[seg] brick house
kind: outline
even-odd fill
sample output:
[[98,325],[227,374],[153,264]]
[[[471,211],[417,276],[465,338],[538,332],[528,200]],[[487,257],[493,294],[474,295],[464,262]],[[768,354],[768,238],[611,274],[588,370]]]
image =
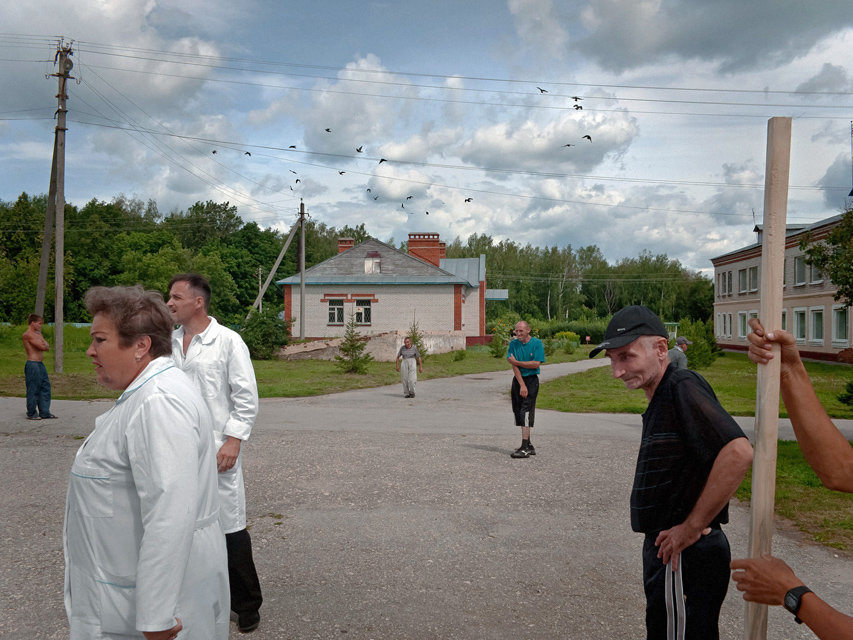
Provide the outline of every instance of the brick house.
[[293,319],[293,334],[313,338],[342,336],[350,315],[354,314],[361,332],[368,335],[407,330],[414,319],[422,332],[458,332],[470,343],[480,342],[485,334],[486,275],[484,254],[477,258],[449,259],[445,257],[445,245],[436,233],[409,233],[407,254],[373,238],[356,245],[351,238],[339,238],[338,254],[305,270],[305,333],[301,332],[299,325],[300,274],[278,281],[283,286],[285,317]]
[[[808,225],[787,225],[786,230],[782,322],[782,328],[792,333],[796,338],[802,354],[806,357],[827,360],[836,360],[840,351],[851,346],[851,308],[833,298],[838,288],[815,267],[806,264],[804,252],[799,248],[800,240],[808,235],[809,243],[822,242],[843,217],[839,215]],[[757,234],[757,243],[711,259],[715,272],[715,291],[714,314],[716,342],[721,348],[746,351],[747,347],[748,319],[759,316],[761,280],[762,226],[757,225],[754,230]]]

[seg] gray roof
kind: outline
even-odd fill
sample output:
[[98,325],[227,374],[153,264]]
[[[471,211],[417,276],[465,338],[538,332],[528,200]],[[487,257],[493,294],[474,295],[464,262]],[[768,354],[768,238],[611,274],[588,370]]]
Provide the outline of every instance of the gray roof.
[[467,280],[470,286],[475,287],[479,287],[480,282],[485,279],[485,255],[482,255],[478,258],[460,258],[454,259],[444,258],[440,260],[440,267],[443,269]]
[[[305,271],[305,282],[310,285],[359,284],[382,285],[430,284],[470,284],[469,280],[461,276],[435,266],[418,258],[406,254],[391,246],[371,238],[310,268]],[[375,252],[379,254],[380,264],[380,273],[364,273],[364,259]],[[299,273],[276,282],[285,285],[297,285],[301,282]]]

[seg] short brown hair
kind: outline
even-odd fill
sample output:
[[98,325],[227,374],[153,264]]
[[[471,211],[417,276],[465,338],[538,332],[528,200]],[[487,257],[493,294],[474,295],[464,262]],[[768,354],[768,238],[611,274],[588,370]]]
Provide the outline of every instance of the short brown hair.
[[37,314],[29,314],[27,322],[28,324],[32,324],[33,322],[42,321],[44,320],[42,316]]
[[211,288],[208,279],[199,274],[191,273],[184,273],[173,276],[169,283],[169,292],[176,282],[187,282],[190,288],[194,289],[197,295],[200,295],[203,299],[205,311],[209,309],[211,297]]
[[171,337],[173,322],[170,313],[160,293],[155,291],[146,291],[139,285],[128,287],[93,287],[85,294],[85,305],[92,317],[101,312],[110,317],[119,334],[119,343],[124,347],[131,346],[136,339],[148,335],[151,340],[151,347],[149,351],[153,357],[167,356],[172,354]]

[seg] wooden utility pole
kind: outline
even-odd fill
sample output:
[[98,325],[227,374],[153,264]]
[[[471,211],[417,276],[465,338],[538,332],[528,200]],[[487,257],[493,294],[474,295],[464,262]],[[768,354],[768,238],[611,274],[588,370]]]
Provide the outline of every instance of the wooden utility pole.
[[64,313],[64,199],[66,110],[66,87],[73,64],[70,58],[72,54],[71,46],[61,47],[57,54],[58,64],[58,73],[52,75],[58,77],[58,101],[56,135],[56,233],[55,256],[55,305],[54,320],[55,324],[54,347],[54,372],[63,373],[64,356],[63,341]]
[[[763,237],[761,267],[762,290],[759,311],[763,326],[768,330],[781,329],[785,240],[792,120],[788,117],[774,117],[769,120],[766,161]],[[750,516],[749,557],[756,558],[771,551],[774,528],[775,485],[778,431],[780,383],[780,348],[778,344],[772,344],[773,357],[768,364],[758,367],[754,454]],[[767,605],[749,602],[746,605],[745,639],[750,640],[764,640],[767,636]]]
[[[276,260],[257,297],[252,306],[252,308],[258,308],[262,311],[261,304],[262,298],[270,284],[286,252],[289,247],[297,229],[299,228],[299,220],[292,227],[290,232],[282,249]],[[248,320],[249,315],[247,315]]]
[[299,331],[299,337],[304,340],[306,338],[305,321],[305,240],[306,236],[305,229],[305,218],[306,214],[304,202],[300,201],[300,215],[299,222],[301,231],[300,236],[299,270],[300,274],[300,308]]

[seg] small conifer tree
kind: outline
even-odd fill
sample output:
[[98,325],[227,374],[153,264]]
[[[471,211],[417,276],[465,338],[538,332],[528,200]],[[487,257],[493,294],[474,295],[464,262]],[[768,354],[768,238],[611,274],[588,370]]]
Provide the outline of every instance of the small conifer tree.
[[423,333],[419,329],[417,321],[413,319],[412,323],[409,328],[407,335],[411,340],[414,347],[418,349],[422,362],[426,361],[427,349],[424,343]]
[[335,356],[338,366],[346,373],[352,373],[363,374],[367,372],[367,365],[374,359],[371,355],[365,352],[367,346],[366,342],[359,334],[357,330],[357,325],[354,314],[350,314],[349,320],[346,325],[344,337],[340,349],[341,354]]

